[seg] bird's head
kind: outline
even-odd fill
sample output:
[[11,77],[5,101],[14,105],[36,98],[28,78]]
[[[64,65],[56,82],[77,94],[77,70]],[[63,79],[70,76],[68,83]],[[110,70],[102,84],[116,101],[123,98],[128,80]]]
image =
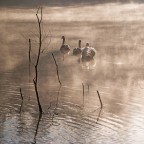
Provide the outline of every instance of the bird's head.
[[65,36],[62,36],[63,41],[62,42],[62,46],[65,42]]
[[89,43],[86,43],[86,47],[89,47]]
[[63,39],[65,39],[65,36],[60,37]]
[[81,48],[81,40],[79,40],[79,48]]

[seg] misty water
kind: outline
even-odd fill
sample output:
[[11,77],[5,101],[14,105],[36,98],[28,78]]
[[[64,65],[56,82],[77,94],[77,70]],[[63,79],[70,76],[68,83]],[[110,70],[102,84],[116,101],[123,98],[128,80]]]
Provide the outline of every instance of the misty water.
[[[144,31],[143,27],[143,23],[139,18],[135,20],[135,16],[131,16],[130,20],[124,21],[123,15],[127,16],[127,9],[131,12],[134,9],[129,7],[125,8],[121,6],[122,10],[124,10],[124,14],[113,22],[113,17],[105,20],[87,20],[88,16],[84,12],[85,18],[79,14],[78,18],[74,15],[69,19],[69,13],[74,11],[71,7],[65,15],[67,18],[66,22],[59,14],[54,16],[53,11],[61,8],[50,8],[50,13],[48,9],[44,9],[46,22],[44,19],[43,26],[44,29],[43,34],[47,33],[49,35],[43,45],[45,51],[41,55],[38,72],[38,87],[40,100],[43,110],[42,116],[40,117],[33,83],[34,73],[34,65],[38,46],[37,37],[37,22],[35,16],[36,10],[32,9],[23,10],[13,9],[3,9],[3,15],[1,18],[0,29],[1,33],[0,38],[1,45],[0,70],[0,144],[25,144],[29,143],[46,144],[122,144],[142,144],[144,140],[143,134],[144,132],[144,100],[143,96],[144,92],[144,64],[143,35]],[[88,70],[82,67],[79,63],[76,57],[72,56],[72,52],[62,60],[62,56],[59,50],[61,43],[61,36],[65,34],[67,43],[71,46],[71,52],[78,44],[78,40],[81,39],[83,47],[87,41],[97,50],[96,61],[96,65],[94,69]],[[28,46],[28,39],[32,38],[32,53],[31,72],[29,75]],[[60,88],[57,78],[56,68],[51,52],[55,55],[59,68],[59,72],[62,85]],[[101,17],[106,17],[102,12],[105,7],[100,5],[97,9],[100,13],[95,15],[98,19],[102,13]],[[103,109],[100,108],[100,102],[97,93],[98,89],[103,103]],[[135,10],[138,14],[141,7],[135,6]],[[24,100],[22,102],[20,92],[21,87]],[[50,29],[52,36],[50,41],[49,33]],[[26,12],[30,14],[30,18],[25,15]],[[46,18],[46,14],[50,15],[50,19]],[[83,92],[82,82],[84,85],[84,97]],[[21,10],[23,12],[18,15]],[[24,19],[20,16],[22,15]]]

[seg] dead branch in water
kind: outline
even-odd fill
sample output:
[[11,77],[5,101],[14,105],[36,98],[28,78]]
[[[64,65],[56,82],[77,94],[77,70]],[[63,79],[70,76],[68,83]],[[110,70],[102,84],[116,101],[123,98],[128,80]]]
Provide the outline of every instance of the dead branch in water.
[[29,56],[28,54],[29,60],[29,100],[30,98],[30,83],[31,71],[31,39],[29,39]]
[[30,68],[31,62],[31,39],[29,39],[29,76],[31,73],[31,68],[30,70],[31,66]]
[[61,87],[61,84],[62,86],[59,75],[59,71],[57,63],[53,53],[52,52],[52,56],[54,60],[56,67],[58,80]]
[[100,101],[101,107],[102,108],[103,108],[103,104],[99,93],[97,89],[97,91],[98,97]]
[[21,87],[20,89],[20,94],[22,101],[23,99],[23,97]]
[[23,97],[21,87],[20,90],[20,95],[22,100],[19,113],[21,113],[21,111],[23,103]]
[[88,95],[89,93],[90,87],[88,83],[87,85],[88,89]]
[[33,80],[35,88],[36,95],[39,108],[39,113],[42,113],[42,107],[40,103],[38,90],[36,80],[34,78]]
[[[41,53],[42,45],[42,31],[41,27],[42,19],[42,7],[39,7],[36,14],[38,24],[39,34],[39,44],[37,57],[35,67],[35,79],[34,77],[33,81],[35,88],[36,95],[39,108],[39,113],[42,113],[42,109],[39,98],[38,87],[38,67]],[[40,10],[40,16],[38,16],[39,12]]]
[[83,107],[84,105],[84,94],[85,96],[84,89],[84,84],[82,82],[83,94]]

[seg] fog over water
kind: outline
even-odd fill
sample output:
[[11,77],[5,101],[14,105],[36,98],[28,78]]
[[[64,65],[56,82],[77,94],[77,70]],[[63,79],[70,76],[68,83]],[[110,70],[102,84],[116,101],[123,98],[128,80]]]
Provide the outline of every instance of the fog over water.
[[[44,113],[41,118],[39,118],[37,102],[33,83],[34,73],[34,68],[38,47],[38,26],[36,16],[37,6],[39,5],[38,1],[27,1],[23,2],[6,0],[0,2],[0,44],[1,42],[0,51],[1,54],[0,61],[0,143],[4,144],[35,143],[39,144],[43,143],[60,144],[113,144],[117,143],[134,144],[143,144],[144,108],[144,100],[143,96],[144,92],[144,51],[143,47],[144,43],[144,4],[140,1],[111,1],[64,1],[41,1],[44,3],[50,3],[43,6],[43,13],[42,34],[43,42],[42,47],[45,51],[41,54],[38,72],[38,87],[40,99]],[[82,67],[77,58],[72,55],[73,49],[78,46],[78,39],[82,39],[82,48],[88,42],[97,50],[96,59],[96,66],[89,70]],[[71,53],[65,57],[63,62],[62,55],[59,50],[62,42],[61,35],[66,36],[66,41],[71,47]],[[60,89],[56,72],[56,67],[53,59],[51,55],[52,51],[55,56],[59,69],[59,73],[62,84]],[[31,53],[31,73],[29,76],[28,50],[29,46],[28,39],[31,39],[32,52]],[[97,90],[99,91],[104,107],[100,110],[100,102],[97,95]],[[21,88],[24,99],[22,103],[20,95],[19,89]],[[83,96],[82,82],[84,85],[85,95]]]
[[0,1],[0,6],[5,7],[15,6],[22,7],[32,7],[40,5],[51,6],[70,6],[85,5],[93,5],[102,4],[115,3],[119,3],[123,4],[128,3],[141,3],[139,4],[143,3],[143,0],[88,0],[90,1],[84,0],[51,0],[53,1],[49,0],[30,0],[32,1],[27,0],[23,1],[16,0],[10,1],[12,0],[7,0],[3,1]]

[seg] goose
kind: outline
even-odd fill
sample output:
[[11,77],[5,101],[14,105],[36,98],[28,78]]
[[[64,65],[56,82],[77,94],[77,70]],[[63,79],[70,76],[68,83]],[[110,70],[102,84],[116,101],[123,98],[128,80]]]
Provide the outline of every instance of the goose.
[[81,46],[81,40],[79,40],[78,45],[78,47],[73,49],[73,55],[78,57],[80,61],[82,51]]
[[95,48],[89,46],[89,43],[86,43],[86,48],[85,46],[82,50],[82,54],[81,59],[82,63],[86,65],[88,68],[89,70],[91,64],[94,68],[95,64],[95,58],[96,52]]
[[63,42],[62,40],[62,44],[60,48],[60,51],[63,55],[63,60],[64,62],[64,57],[65,55],[70,53],[70,46],[67,44],[65,44],[65,36],[62,36]]
[[82,50],[81,49],[81,40],[79,40],[79,41],[78,45],[79,43],[78,47],[73,49],[73,55],[76,56],[82,55],[81,54]]

